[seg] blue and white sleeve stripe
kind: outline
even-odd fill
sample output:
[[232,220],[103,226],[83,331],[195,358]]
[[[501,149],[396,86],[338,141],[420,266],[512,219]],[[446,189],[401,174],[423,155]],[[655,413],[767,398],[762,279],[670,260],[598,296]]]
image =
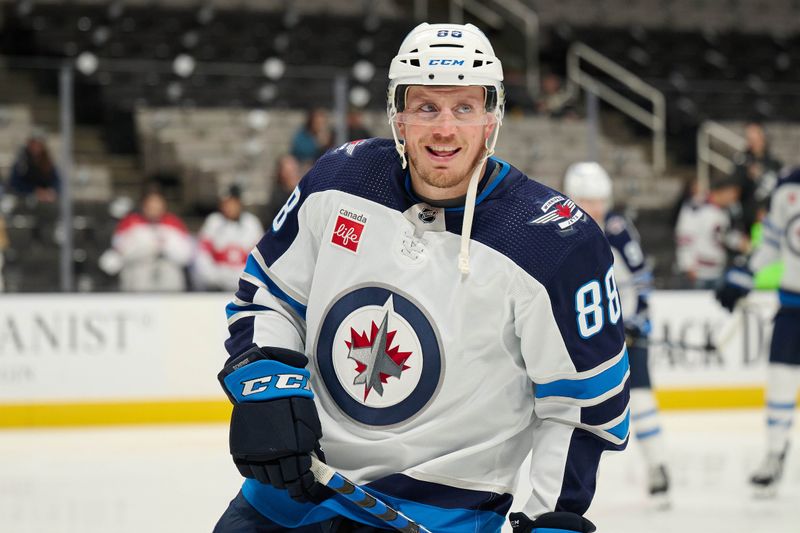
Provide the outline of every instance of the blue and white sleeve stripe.
[[556,376],[546,381],[534,383],[534,390],[537,415],[582,429],[600,437],[614,446],[623,446],[628,439],[630,422],[630,412],[628,390],[630,372],[627,351],[624,347],[618,355],[592,369],[563,376]]
[[556,376],[544,381],[535,382],[535,397],[537,401],[554,401],[572,404],[582,407],[596,405],[621,391],[630,372],[628,358],[627,349],[623,348],[619,354],[594,368],[586,371],[573,373],[562,377]]

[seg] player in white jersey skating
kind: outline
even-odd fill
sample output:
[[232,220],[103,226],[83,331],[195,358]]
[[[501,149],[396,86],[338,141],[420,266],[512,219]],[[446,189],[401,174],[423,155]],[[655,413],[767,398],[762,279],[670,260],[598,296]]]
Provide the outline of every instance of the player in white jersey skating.
[[219,533],[384,531],[388,526],[315,481],[309,469],[312,451],[371,493],[436,533],[499,532],[511,505],[520,467],[530,452],[532,494],[520,494],[525,512],[510,516],[516,533],[591,532],[596,528],[584,516],[593,498],[601,454],[626,447],[629,421],[629,367],[611,250],[597,225],[563,195],[531,179],[492,155],[503,115],[502,67],[487,38],[474,25],[419,25],[406,37],[390,67],[388,107],[394,138],[354,141],[329,152],[307,173],[249,257],[235,298],[227,307],[230,336],[225,345],[231,356],[219,378],[233,404],[229,449],[239,470],[247,479],[214,530]]
[[624,215],[612,211],[612,181],[603,167],[594,162],[579,162],[570,166],[566,172],[564,182],[564,192],[576,201],[581,208],[597,222],[604,231],[613,252],[616,278],[620,295],[631,369],[631,415],[635,435],[641,446],[648,468],[648,491],[659,505],[666,504],[669,484],[658,406],[653,394],[648,365],[648,341],[651,328],[648,311],[649,294],[652,289],[652,273],[645,260],[638,233],[633,225]]
[[744,267],[734,268],[727,272],[722,286],[717,290],[716,295],[722,306],[733,312],[738,299],[746,295],[753,287],[753,273],[778,260],[784,261],[784,272],[778,292],[780,307],[774,319],[774,327],[771,341],[767,377],[766,409],[767,415],[767,455],[750,479],[760,495],[773,495],[782,476],[785,460],[790,444],[790,437],[800,384],[800,169],[795,169],[780,179],[771,196],[769,212],[763,224],[763,239]]

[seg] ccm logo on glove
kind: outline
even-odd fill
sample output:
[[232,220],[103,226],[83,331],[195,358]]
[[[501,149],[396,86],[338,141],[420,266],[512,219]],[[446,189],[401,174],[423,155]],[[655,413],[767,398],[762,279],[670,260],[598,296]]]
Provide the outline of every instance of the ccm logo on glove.
[[266,391],[271,386],[277,389],[297,389],[310,390],[310,384],[307,377],[300,374],[280,374],[278,375],[270,375],[248,380],[242,382],[243,387],[242,396],[248,396]]

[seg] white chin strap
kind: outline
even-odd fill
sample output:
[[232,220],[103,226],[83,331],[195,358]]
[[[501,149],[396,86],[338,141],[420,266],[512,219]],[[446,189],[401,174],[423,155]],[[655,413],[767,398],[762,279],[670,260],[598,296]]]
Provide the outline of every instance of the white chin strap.
[[462,225],[460,248],[458,259],[458,267],[463,276],[470,273],[469,254],[469,248],[478,184],[480,180],[484,163],[493,155],[501,123],[499,119],[490,138],[486,140],[486,151],[484,155],[477,163],[469,182],[464,208],[464,214]]

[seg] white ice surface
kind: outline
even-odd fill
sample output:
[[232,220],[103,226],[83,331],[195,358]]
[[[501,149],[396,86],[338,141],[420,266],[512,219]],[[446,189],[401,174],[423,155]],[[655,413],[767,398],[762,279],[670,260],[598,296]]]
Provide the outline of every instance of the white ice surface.
[[[209,532],[237,490],[241,481],[227,454],[227,427],[222,424],[203,425],[123,427],[52,430],[0,430],[0,533],[180,533]],[[667,412],[662,415],[673,483],[672,509],[656,512],[646,496],[643,462],[635,442],[623,453],[606,456],[601,466],[597,496],[587,515],[597,524],[600,533],[800,533],[800,431],[796,430],[784,480],[777,498],[767,501],[754,499],[745,480],[763,455],[764,439],[762,411]]]

